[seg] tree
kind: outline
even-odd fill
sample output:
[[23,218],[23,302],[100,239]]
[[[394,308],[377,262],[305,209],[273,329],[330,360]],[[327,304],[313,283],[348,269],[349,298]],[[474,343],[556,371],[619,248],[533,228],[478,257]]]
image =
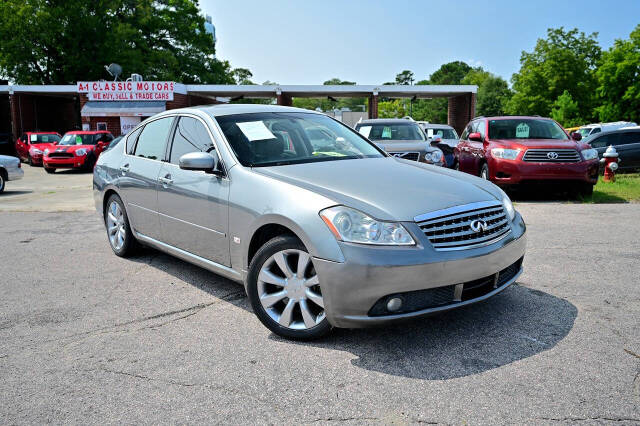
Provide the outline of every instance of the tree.
[[378,103],[378,114],[379,118],[401,118],[406,116],[406,111],[403,105],[398,98],[394,100],[384,101]]
[[566,90],[554,101],[551,113],[551,117],[565,127],[572,127],[584,124],[584,120],[581,118],[577,102],[573,100],[571,94]]
[[509,88],[507,82],[502,78],[482,69],[480,66],[469,71],[465,77],[461,80],[461,84],[478,85],[476,109],[476,114],[482,116],[491,116],[504,115],[507,102],[512,97],[512,92]]
[[449,85],[453,85],[460,84],[465,77],[472,69],[469,65],[461,61],[454,61],[449,63],[444,64],[430,76],[428,84]]
[[204,22],[195,0],[99,0],[88,2],[77,0],[60,1],[38,0],[3,0],[0,5],[0,73],[21,84],[69,84],[81,80],[95,80],[109,77],[103,66],[113,62],[121,64],[126,75],[135,72],[150,80],[171,80],[186,83],[234,83],[228,62],[215,59],[215,47],[212,35],[205,31]]
[[346,81],[344,81],[338,78],[333,78],[323,82],[323,85],[356,85],[356,82]]
[[629,40],[616,40],[613,46],[607,51],[603,53],[602,62],[596,73],[598,87],[596,92],[601,105],[596,108],[600,121],[609,121],[626,120],[640,122],[640,24],[631,32]]
[[256,84],[250,80],[253,75],[249,69],[243,68],[236,68],[232,70],[232,75],[238,85],[252,85]]
[[414,80],[414,74],[412,71],[408,70],[403,70],[403,71],[396,75],[395,82],[395,84],[402,85],[412,85]]
[[595,71],[602,52],[597,41],[597,33],[588,35],[575,29],[567,31],[562,28],[547,30],[547,38],[538,39],[533,52],[523,51],[520,60],[521,66],[520,71],[512,76],[514,94],[507,104],[507,111],[512,114],[520,114],[549,116],[554,102],[567,90],[578,104],[581,118],[589,119],[593,118],[594,96],[596,85]]

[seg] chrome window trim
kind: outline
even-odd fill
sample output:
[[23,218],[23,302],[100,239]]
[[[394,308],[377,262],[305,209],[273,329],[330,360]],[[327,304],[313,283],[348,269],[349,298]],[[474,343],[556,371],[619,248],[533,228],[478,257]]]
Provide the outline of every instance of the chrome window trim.
[[426,221],[443,216],[447,216],[453,214],[466,212],[472,210],[483,208],[503,206],[500,200],[490,200],[488,201],[484,201],[455,206],[448,208],[427,213],[414,217],[414,221],[419,224]]

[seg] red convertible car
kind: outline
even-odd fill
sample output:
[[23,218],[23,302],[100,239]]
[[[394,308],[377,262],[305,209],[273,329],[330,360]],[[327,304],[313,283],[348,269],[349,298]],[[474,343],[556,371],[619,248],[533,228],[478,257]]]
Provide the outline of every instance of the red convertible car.
[[107,131],[70,131],[65,134],[57,145],[44,150],[43,165],[47,173],[54,173],[57,168],[66,168],[81,169],[91,171],[97,159],[102,151],[108,147],[113,138],[112,134]]
[[52,147],[59,142],[61,138],[60,134],[53,132],[26,132],[17,139],[15,146],[18,156],[22,161],[26,161],[33,166],[42,164],[43,151],[48,148]]

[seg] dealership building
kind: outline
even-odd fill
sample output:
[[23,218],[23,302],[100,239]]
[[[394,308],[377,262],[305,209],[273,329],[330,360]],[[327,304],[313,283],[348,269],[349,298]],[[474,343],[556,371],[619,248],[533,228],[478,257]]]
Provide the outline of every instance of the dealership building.
[[105,129],[116,135],[124,134],[142,120],[159,112],[177,108],[247,99],[270,98],[280,105],[292,105],[292,100],[297,97],[330,99],[356,97],[368,99],[368,117],[377,119],[379,99],[401,98],[418,99],[441,97],[448,97],[448,123],[460,132],[469,120],[475,116],[477,86],[469,85],[312,85],[213,85],[150,81],[95,81],[91,82],[79,82],[74,85],[16,85],[0,84],[0,135],[10,136],[13,140],[28,131],[56,131],[62,134],[72,129],[100,130]]

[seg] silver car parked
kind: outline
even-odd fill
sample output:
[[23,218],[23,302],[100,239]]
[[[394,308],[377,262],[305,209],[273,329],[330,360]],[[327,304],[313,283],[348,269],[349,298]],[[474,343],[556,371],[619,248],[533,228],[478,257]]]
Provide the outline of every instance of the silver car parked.
[[511,285],[520,274],[525,247],[525,224],[503,191],[485,180],[444,168],[389,156],[366,138],[341,123],[322,114],[294,108],[258,105],[219,105],[168,111],[147,119],[127,135],[123,141],[100,156],[94,171],[95,206],[105,222],[109,244],[118,256],[128,256],[138,244],[151,246],[244,284],[255,315],[274,333],[293,339],[312,339],[327,333],[333,327],[361,327],[443,311],[486,299]]
[[24,176],[24,172],[21,167],[21,163],[19,158],[5,155],[0,155],[0,193],[4,192],[5,186],[7,181],[11,181],[20,179]]

